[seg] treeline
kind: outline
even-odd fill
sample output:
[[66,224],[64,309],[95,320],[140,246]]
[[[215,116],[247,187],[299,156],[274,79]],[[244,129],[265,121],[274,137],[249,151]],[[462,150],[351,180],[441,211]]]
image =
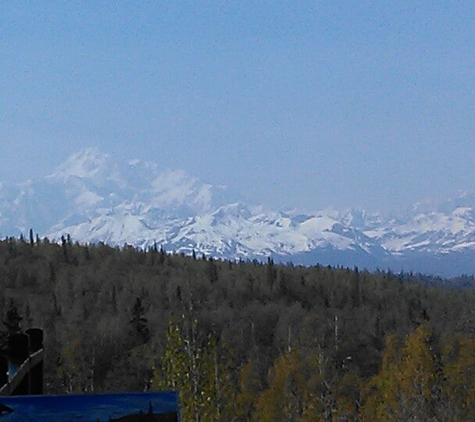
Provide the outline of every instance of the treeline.
[[45,330],[45,388],[47,393],[138,391],[154,389],[171,389],[180,391],[183,421],[246,421],[419,420],[475,420],[475,313],[473,288],[450,289],[418,275],[320,266],[297,267],[272,263],[219,261],[201,256],[186,257],[154,248],[144,251],[130,247],[114,248],[104,245],[80,245],[64,237],[59,245],[36,237],[31,232],[29,240],[10,238],[0,242],[0,311],[2,316],[15,308],[22,317],[21,328],[40,327]]

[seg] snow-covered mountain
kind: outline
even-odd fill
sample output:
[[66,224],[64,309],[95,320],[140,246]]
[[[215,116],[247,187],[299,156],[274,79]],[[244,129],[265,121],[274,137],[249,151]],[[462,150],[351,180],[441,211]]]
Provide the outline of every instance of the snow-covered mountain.
[[80,242],[104,242],[115,245],[127,244],[145,248],[157,244],[170,251],[189,253],[193,251],[216,257],[230,259],[263,259],[270,257],[283,262],[291,261],[295,264],[314,264],[354,266],[424,272],[449,276],[475,272],[475,196],[465,193],[439,204],[427,202],[414,207],[412,211],[396,219],[387,220],[376,214],[369,214],[362,210],[337,211],[327,210],[309,214],[274,211],[230,195],[226,188],[203,183],[182,171],[160,171],[155,164],[135,160],[119,163],[96,149],[87,149],[72,156],[51,174],[42,180],[28,181],[18,185],[0,184],[0,234],[4,236],[16,236],[32,228],[42,236],[57,239],[66,234]]

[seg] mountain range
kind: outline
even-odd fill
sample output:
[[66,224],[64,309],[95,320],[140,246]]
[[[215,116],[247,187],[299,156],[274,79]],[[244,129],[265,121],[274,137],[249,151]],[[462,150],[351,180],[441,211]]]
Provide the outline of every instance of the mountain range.
[[341,211],[330,209],[309,213],[271,210],[232,194],[224,187],[204,183],[180,170],[161,171],[155,164],[136,160],[120,162],[94,148],[89,148],[71,156],[47,177],[16,184],[0,183],[0,234],[4,237],[26,234],[30,229],[55,241],[67,234],[80,243],[99,242],[122,246],[126,244],[141,248],[147,248],[156,245],[170,251],[188,254],[193,252],[223,259],[250,259],[265,260],[269,257],[279,262],[307,265],[315,264],[387,269],[419,272],[447,277],[475,273],[475,194],[461,193],[443,202],[426,202],[418,204],[402,215],[390,218],[356,209]]

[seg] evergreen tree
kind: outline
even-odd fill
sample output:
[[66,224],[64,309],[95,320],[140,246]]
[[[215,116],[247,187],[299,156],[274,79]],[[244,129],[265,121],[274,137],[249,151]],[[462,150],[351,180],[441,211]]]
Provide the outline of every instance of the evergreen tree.
[[11,299],[10,304],[8,310],[7,310],[5,318],[3,322],[6,327],[7,328],[9,333],[15,333],[21,331],[20,324],[23,319],[20,315],[18,311],[17,307]]
[[144,316],[144,308],[141,300],[138,296],[135,301],[134,305],[132,309],[132,319],[130,322],[134,328],[135,333],[139,336],[141,343],[147,343],[150,338],[150,334],[149,329],[147,324],[148,320]]

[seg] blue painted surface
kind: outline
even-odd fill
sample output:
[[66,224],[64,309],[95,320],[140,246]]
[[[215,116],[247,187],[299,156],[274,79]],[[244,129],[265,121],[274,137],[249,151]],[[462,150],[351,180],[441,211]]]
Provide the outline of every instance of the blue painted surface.
[[8,396],[0,397],[0,403],[14,410],[10,413],[1,413],[0,422],[25,422],[32,421],[41,422],[45,421],[52,422],[70,422],[79,421],[104,422],[129,415],[148,414],[151,404],[154,414],[173,412],[178,412],[178,395],[174,392],[153,392],[147,393],[99,394],[27,396]]

